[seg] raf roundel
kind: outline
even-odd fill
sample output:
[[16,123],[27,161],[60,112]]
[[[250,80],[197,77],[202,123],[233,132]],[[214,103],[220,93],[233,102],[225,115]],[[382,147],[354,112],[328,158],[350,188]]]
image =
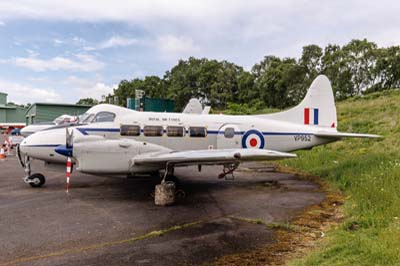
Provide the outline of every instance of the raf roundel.
[[242,140],[242,146],[243,148],[256,149],[263,149],[265,145],[265,141],[263,136],[262,133],[257,130],[250,130],[244,133]]

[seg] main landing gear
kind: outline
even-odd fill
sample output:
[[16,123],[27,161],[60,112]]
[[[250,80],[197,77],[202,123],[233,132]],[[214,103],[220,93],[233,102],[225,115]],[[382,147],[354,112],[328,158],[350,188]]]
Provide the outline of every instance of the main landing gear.
[[45,184],[45,176],[39,173],[31,174],[31,158],[27,156],[24,158],[24,162],[21,161],[21,164],[25,169],[26,176],[23,178],[24,182],[35,188],[40,187],[44,184]]
[[234,180],[234,171],[238,168],[239,164],[231,163],[233,164],[224,165],[223,168],[223,172],[217,177],[220,179],[225,178],[225,180]]

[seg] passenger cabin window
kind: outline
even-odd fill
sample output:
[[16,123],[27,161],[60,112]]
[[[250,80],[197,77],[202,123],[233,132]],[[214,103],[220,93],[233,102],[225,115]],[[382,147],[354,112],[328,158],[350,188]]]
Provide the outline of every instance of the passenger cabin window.
[[225,129],[224,134],[225,138],[233,138],[235,134],[235,129],[230,127],[229,127]]
[[95,117],[93,122],[113,122],[115,118],[115,114],[110,112],[98,112]]
[[174,126],[168,126],[167,129],[167,136],[170,137],[183,137],[184,135],[185,130],[184,127]]
[[144,126],[144,134],[145,136],[154,137],[158,137],[163,135],[163,127],[161,126]]
[[121,136],[139,136],[140,134],[140,126],[134,125],[121,125],[120,132]]
[[205,127],[190,127],[189,129],[189,133],[190,137],[206,137],[207,133],[207,131]]

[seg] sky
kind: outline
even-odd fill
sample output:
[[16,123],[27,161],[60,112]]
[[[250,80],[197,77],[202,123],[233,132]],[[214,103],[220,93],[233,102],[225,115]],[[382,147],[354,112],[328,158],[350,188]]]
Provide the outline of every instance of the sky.
[[9,101],[21,104],[40,102],[75,103],[81,98],[91,97],[98,99],[114,90],[122,79],[142,78],[147,75],[156,75],[161,77],[181,59],[186,59],[190,56],[232,61],[248,70],[267,55],[276,55],[282,57],[300,57],[304,45],[315,44],[323,47],[329,43],[344,45],[352,39],[367,39],[381,46],[400,45],[400,2],[385,0],[376,1],[354,0],[319,1],[315,0],[249,0],[245,1],[231,0],[134,0],[127,1],[77,0],[60,1],[52,0],[0,0],[0,91],[8,93]]

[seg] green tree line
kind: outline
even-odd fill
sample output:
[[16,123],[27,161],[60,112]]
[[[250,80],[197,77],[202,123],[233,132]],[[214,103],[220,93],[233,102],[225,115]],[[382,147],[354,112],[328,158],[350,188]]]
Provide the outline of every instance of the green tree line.
[[192,97],[199,98],[203,103],[218,109],[226,109],[229,104],[246,104],[253,107],[284,108],[295,105],[303,99],[309,86],[315,77],[320,74],[326,74],[331,81],[336,99],[341,100],[353,96],[387,89],[400,87],[400,46],[380,48],[372,42],[365,39],[361,40],[353,40],[342,46],[330,44],[323,48],[316,45],[310,45],[303,47],[301,58],[282,58],[271,55],[266,56],[249,71],[240,66],[224,60],[220,61],[204,58],[197,58],[191,57],[186,60],[181,60],[161,78],[157,76],[147,76],[142,79],[122,80],[112,94],[107,97],[118,97],[118,104],[124,106],[128,97],[134,98],[136,89],[145,90],[147,97],[170,99],[175,100],[177,110],[181,110]]

